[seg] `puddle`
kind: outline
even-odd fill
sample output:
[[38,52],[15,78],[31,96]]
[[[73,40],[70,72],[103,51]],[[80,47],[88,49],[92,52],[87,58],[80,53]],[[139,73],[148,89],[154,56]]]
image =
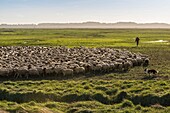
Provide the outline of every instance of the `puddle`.
[[167,43],[169,41],[163,40],[157,40],[155,41],[148,41],[144,43]]

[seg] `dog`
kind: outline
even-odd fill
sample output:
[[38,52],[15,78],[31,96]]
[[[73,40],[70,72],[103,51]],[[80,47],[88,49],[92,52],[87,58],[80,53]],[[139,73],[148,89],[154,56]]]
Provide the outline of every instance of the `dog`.
[[158,74],[158,71],[154,69],[145,69],[144,71],[145,73],[150,75],[153,74],[153,75]]

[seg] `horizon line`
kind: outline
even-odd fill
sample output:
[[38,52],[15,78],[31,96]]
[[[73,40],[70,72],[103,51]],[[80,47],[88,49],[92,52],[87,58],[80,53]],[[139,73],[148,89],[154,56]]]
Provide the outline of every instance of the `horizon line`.
[[163,23],[165,22],[138,22],[128,21],[124,21],[110,22],[106,22],[92,21],[85,21],[83,22],[46,22],[32,23],[0,23],[0,25],[32,25],[47,24],[79,24],[88,23],[92,23],[107,24],[111,24],[126,23],[141,24],[165,24],[170,25],[170,23],[165,23],[167,22]]

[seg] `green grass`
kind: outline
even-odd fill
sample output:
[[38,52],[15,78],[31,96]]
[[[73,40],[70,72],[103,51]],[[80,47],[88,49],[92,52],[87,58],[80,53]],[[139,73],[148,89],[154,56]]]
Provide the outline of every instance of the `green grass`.
[[[60,45],[70,47],[80,46],[93,47],[111,47],[125,49],[135,52],[138,52],[149,55],[150,60],[150,64],[148,68],[153,68],[159,70],[159,75],[154,78],[148,76],[143,72],[144,68],[142,67],[136,67],[125,73],[110,73],[102,75],[98,75],[84,76],[85,75],[77,76],[64,80],[41,80],[25,80],[5,81],[1,80],[0,85],[0,109],[13,113],[18,112],[29,112],[33,113],[42,112],[51,112],[60,113],[64,112],[73,113],[73,112],[78,113],[91,112],[98,113],[137,112],[163,113],[170,111],[170,81],[169,79],[170,75],[170,29],[102,29],[104,30],[96,29],[0,29],[0,46],[58,46]],[[141,38],[139,47],[136,47],[134,40],[137,36]],[[155,41],[158,40],[165,40],[169,42],[165,43],[146,43],[149,41]]]
[[[154,30],[148,29],[150,30],[137,30],[123,29],[125,30],[120,29],[110,30],[112,29],[103,30],[99,30],[93,29],[89,30],[85,29],[62,29],[58,30],[42,29],[34,29],[36,30],[30,29],[16,29],[10,30],[4,29],[0,29],[0,45],[8,46],[9,45],[26,45],[38,45],[55,46],[62,45],[70,47],[78,46],[99,47],[116,47],[120,46],[127,47],[133,47],[135,46],[134,39],[137,35],[138,36],[140,37],[142,42],[141,46],[151,47],[156,45],[158,44],[147,44],[143,42],[154,40],[170,40],[170,35],[169,30],[162,30],[160,29]],[[166,44],[159,44],[162,46],[166,46]]]
[[65,112],[74,110],[78,111],[83,110],[88,110],[96,112],[103,112],[101,111],[110,112],[120,112],[121,110],[125,111],[128,110],[132,112],[138,111],[136,107],[140,106],[143,111],[147,109],[150,111],[157,111],[157,109],[152,107],[157,105],[162,108],[162,112],[164,111],[170,110],[169,106],[170,104],[170,81],[156,80],[142,81],[144,80],[112,80],[108,81],[104,80],[96,80],[90,78],[90,79],[74,81],[76,80],[70,80],[58,81],[54,80],[50,81],[49,80],[35,81],[15,81],[17,82],[8,81],[1,83],[0,96],[0,100],[8,100],[6,101],[1,101],[0,107],[8,111],[13,111],[17,109],[23,109],[26,111],[33,110],[36,108],[39,110],[43,108],[44,106],[50,110],[54,111],[57,110]]

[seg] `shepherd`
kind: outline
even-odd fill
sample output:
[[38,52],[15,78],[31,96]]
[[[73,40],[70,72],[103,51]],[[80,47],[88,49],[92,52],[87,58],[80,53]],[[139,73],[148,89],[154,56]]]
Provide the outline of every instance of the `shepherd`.
[[139,43],[139,39],[140,41],[139,37],[136,37],[135,41],[138,47]]

